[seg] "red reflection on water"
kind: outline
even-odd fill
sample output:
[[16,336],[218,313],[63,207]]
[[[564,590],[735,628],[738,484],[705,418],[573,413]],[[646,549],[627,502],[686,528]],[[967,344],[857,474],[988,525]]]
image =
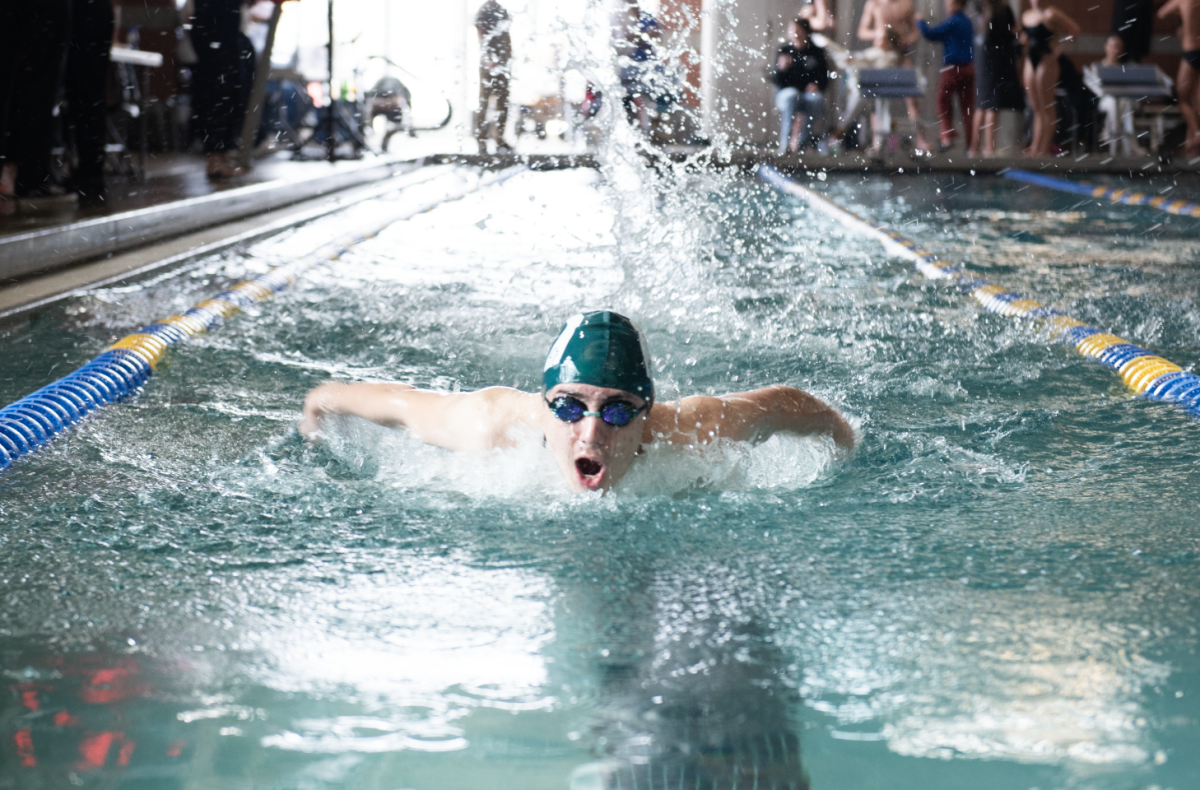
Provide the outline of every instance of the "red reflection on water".
[[[19,765],[28,769],[86,772],[131,766],[138,745],[136,737],[127,737],[127,732],[145,713],[134,714],[128,703],[152,695],[153,689],[134,656],[92,654],[67,658],[59,657],[47,662],[60,678],[53,683],[31,682],[13,684],[9,689],[24,711],[18,718],[17,728],[13,734]],[[142,763],[156,753],[172,758],[182,757],[188,745],[185,740],[157,741],[164,733],[146,730],[152,752],[141,749]]]
[[21,765],[25,767],[36,767],[37,763],[33,749],[32,734],[29,729],[20,729],[13,735]]

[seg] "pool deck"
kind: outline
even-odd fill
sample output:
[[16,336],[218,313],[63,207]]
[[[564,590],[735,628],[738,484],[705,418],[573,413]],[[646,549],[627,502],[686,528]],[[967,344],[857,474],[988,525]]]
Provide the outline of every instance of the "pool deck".
[[[31,211],[11,202],[0,204],[0,326],[35,315],[39,306],[84,289],[129,280],[185,261],[239,243],[288,221],[297,222],[315,210],[319,215],[328,198],[428,164],[454,164],[496,169],[522,164],[536,170],[600,167],[597,157],[589,153],[496,154],[438,153],[421,157],[375,156],[351,162],[294,161],[280,155],[260,160],[248,175],[213,183],[204,177],[202,159],[190,154],[165,155],[151,158],[145,180],[111,182],[108,199],[101,209],[68,205],[56,210]],[[873,158],[850,152],[828,157],[814,154],[777,156],[760,149],[739,149],[726,152],[702,148],[671,147],[644,155],[652,165],[672,164],[689,170],[740,169],[750,174],[765,162],[788,174],[842,173],[905,174],[939,173],[973,175],[998,174],[1012,167],[1060,177],[1096,175],[1138,177],[1200,173],[1200,158],[1192,162],[1141,157],[1115,157],[1103,154],[1045,159],[1009,158],[966,158],[960,153],[915,157],[907,152]]]
[[281,156],[261,160],[244,176],[215,182],[205,178],[202,158],[177,154],[152,158],[144,180],[110,179],[108,199],[100,206],[79,206],[73,202],[47,207],[16,200],[0,201],[0,285],[86,261],[328,194],[419,167],[422,162],[382,155],[355,161],[328,162],[296,161]]

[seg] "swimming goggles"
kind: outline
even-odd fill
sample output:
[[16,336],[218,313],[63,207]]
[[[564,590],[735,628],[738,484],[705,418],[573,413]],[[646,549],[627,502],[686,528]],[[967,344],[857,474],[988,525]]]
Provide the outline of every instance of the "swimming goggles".
[[559,420],[568,423],[575,423],[585,417],[599,417],[604,423],[616,427],[626,426],[644,410],[624,400],[606,402],[598,412],[589,411],[583,402],[573,396],[560,396],[551,401],[547,401],[547,406]]

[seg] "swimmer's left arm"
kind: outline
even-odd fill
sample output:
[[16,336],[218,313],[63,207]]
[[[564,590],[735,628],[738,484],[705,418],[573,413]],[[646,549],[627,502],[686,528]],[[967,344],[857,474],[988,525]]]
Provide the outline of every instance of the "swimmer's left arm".
[[653,437],[677,444],[705,444],[719,438],[758,443],[764,441],[777,431],[802,435],[829,435],[840,448],[849,451],[855,447],[854,430],[837,411],[812,395],[792,387],[777,385],[752,391],[722,396],[691,396],[674,403],[657,404],[652,412],[648,429]]

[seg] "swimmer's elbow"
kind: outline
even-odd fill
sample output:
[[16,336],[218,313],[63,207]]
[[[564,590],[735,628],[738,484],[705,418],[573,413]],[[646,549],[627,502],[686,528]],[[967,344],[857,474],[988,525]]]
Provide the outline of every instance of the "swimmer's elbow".
[[856,441],[854,430],[836,409],[818,398],[800,389],[785,385],[775,385],[762,391],[769,404],[768,410],[774,418],[772,428],[800,435],[828,435],[842,450],[853,451]]

